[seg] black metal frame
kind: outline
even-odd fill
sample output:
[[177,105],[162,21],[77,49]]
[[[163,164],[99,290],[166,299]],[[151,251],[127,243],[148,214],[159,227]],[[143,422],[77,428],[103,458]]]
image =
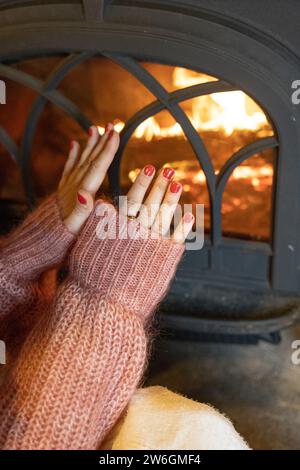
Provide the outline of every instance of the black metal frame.
[[[0,21],[3,25],[0,31],[0,76],[17,81],[37,91],[40,95],[32,106],[20,150],[4,129],[0,128],[0,140],[21,167],[25,189],[30,201],[34,197],[28,168],[32,141],[39,117],[48,99],[70,115],[86,130],[91,124],[77,106],[57,91],[57,86],[71,69],[86,59],[100,54],[118,63],[132,74],[156,96],[156,100],[135,114],[127,123],[121,134],[120,150],[110,171],[110,181],[115,192],[119,192],[119,166],[123,151],[131,135],[140,123],[165,108],[182,127],[206,176],[211,205],[211,234],[202,252],[188,252],[178,272],[177,283],[182,279],[215,284],[296,294],[300,294],[300,226],[295,225],[300,219],[300,159],[296,157],[300,150],[300,134],[297,124],[300,114],[290,98],[290,84],[300,71],[300,59],[279,41],[254,27],[213,14],[189,1],[142,1],[86,0],[87,1],[57,2],[55,6],[42,2],[0,1]],[[240,88],[259,103],[272,123],[276,136],[262,139],[243,148],[229,159],[219,175],[215,176],[210,158],[200,137],[178,103],[189,98],[219,91],[228,91]],[[263,150],[278,147],[274,187],[272,240],[270,244],[239,240],[222,239],[220,210],[223,190],[234,168],[249,157]],[[193,86],[169,94],[139,62],[145,60],[186,67],[220,77],[219,81]],[[29,57],[41,57],[59,54],[69,54],[44,83],[12,67],[11,62]]]

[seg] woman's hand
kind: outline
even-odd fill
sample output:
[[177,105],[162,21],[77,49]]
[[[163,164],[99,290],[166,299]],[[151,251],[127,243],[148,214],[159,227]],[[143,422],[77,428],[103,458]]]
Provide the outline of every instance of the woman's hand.
[[119,212],[115,206],[104,199],[97,201],[94,210],[78,238],[70,257],[70,272],[73,278],[79,280],[81,286],[87,286],[123,307],[128,311],[134,313],[144,320],[146,320],[164,296],[185,249],[184,242],[193,225],[194,217],[189,211],[178,222],[172,235],[169,229],[182,192],[182,185],[173,180],[174,170],[170,168],[162,168],[154,181],[155,168],[150,164],[142,169],[125,198],[120,199]]
[[113,130],[113,125],[109,123],[106,127],[105,132],[102,136],[99,135],[97,127],[93,125],[89,130],[89,138],[86,147],[80,156],[80,147],[78,142],[72,141],[70,151],[58,189],[58,202],[64,223],[71,233],[77,234],[86,221],[94,206],[94,198],[102,183],[109,167],[114,157],[119,145],[119,134]]
[[[175,171],[171,168],[165,167],[160,169],[151,189],[143,203],[147,191],[154,178],[155,172],[155,168],[151,165],[147,165],[142,169],[129,191],[123,205],[120,208],[120,213],[131,218],[135,218],[145,228],[151,229],[152,233],[156,234],[161,237],[165,237],[170,231],[171,222],[182,192],[182,185],[174,180]],[[172,241],[183,244],[193,225],[194,217],[192,213],[189,212],[184,215],[172,234]]]

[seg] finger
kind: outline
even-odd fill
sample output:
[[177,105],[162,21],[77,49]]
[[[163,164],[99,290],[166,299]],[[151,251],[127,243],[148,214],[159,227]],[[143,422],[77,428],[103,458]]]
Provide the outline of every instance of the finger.
[[151,228],[153,232],[158,234],[163,237],[169,232],[172,219],[182,192],[182,184],[172,181],[169,186],[165,196],[162,204],[156,216],[153,224]]
[[153,179],[155,172],[155,167],[152,165],[146,165],[141,171],[134,182],[127,194],[126,203],[120,207],[120,212],[124,215],[132,216],[136,216],[139,210],[145,196],[146,192],[150,185]]
[[87,144],[83,152],[79,161],[79,165],[83,165],[92,152],[94,148],[98,142],[100,138],[99,132],[97,127],[95,126],[91,126],[88,131],[89,137]]
[[74,234],[78,234],[83,225],[86,221],[93,209],[94,204],[93,197],[87,192],[82,189],[77,192],[77,200],[74,208],[70,215],[66,218],[64,222],[69,231]]
[[80,149],[79,143],[76,141],[72,141],[70,145],[70,149],[68,157],[66,162],[64,168],[61,179],[61,182],[65,180],[72,171],[75,165],[78,160],[78,157]]
[[174,242],[183,244],[192,228],[194,221],[194,217],[192,213],[186,213],[181,220],[177,226],[173,234],[172,238]]
[[114,126],[112,123],[108,123],[105,128],[105,130],[98,143],[93,150],[93,151],[90,157],[91,160],[95,159],[100,153],[103,149],[104,148],[110,134],[110,130],[111,132],[114,128]]
[[106,175],[108,169],[114,157],[119,145],[119,135],[115,130],[111,130],[108,137],[106,144],[99,156],[93,160],[87,169],[86,173],[83,179],[81,186],[84,190],[92,194],[96,193],[100,187]]
[[146,200],[141,209],[138,217],[138,221],[145,227],[148,228],[152,226],[156,216],[158,212],[163,198],[167,188],[175,173],[173,169],[166,167],[161,170],[158,176],[155,181],[153,186]]
[[[105,128],[105,130],[102,136],[101,136],[93,147],[90,147],[90,151],[86,153],[86,154],[82,160],[76,177],[78,182],[79,181],[83,178],[87,171],[88,166],[93,162],[93,160],[97,158],[105,146],[108,140],[111,130],[113,130],[113,125],[112,123],[108,123]],[[98,133],[98,128],[97,131]]]

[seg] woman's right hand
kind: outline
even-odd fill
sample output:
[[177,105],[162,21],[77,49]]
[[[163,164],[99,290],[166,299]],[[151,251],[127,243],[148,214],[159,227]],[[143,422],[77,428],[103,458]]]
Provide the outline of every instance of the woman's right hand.
[[159,170],[154,182],[153,181],[156,171],[154,165],[147,165],[141,170],[126,196],[125,203],[120,208],[120,213],[132,219],[134,219],[145,228],[151,230],[152,234],[161,238],[165,238],[170,236],[172,241],[176,243],[183,244],[192,228],[194,221],[194,215],[190,212],[185,213],[176,227],[172,235],[170,233],[170,228],[174,214],[180,199],[183,189],[181,183],[174,180],[175,172],[171,167],[164,167]]
[[93,209],[95,195],[101,186],[111,163],[119,146],[119,137],[118,132],[114,131],[113,124],[109,123],[106,127],[104,133],[101,137],[96,126],[92,126],[89,130],[89,138],[86,147],[80,156],[80,147],[78,141],[72,141],[69,154],[57,192],[58,198],[58,202],[64,224],[71,233],[76,234],[80,231]]
[[192,212],[185,213],[176,226],[174,232],[170,235],[170,227],[182,190],[182,184],[173,180],[174,172],[171,168],[162,168],[154,182],[155,168],[151,164],[142,169],[128,193],[126,198],[121,200],[119,210],[112,204],[103,199],[97,201],[94,210],[78,238],[70,257],[70,271],[72,278],[77,279],[81,286],[85,286],[102,294],[103,298],[123,306],[127,312],[131,312],[146,320],[164,296],[185,249],[184,242],[193,225],[194,219]]

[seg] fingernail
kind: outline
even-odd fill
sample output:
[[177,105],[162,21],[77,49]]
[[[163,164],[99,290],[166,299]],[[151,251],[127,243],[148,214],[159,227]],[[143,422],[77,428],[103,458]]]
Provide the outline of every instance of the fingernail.
[[189,223],[193,221],[194,219],[194,218],[193,214],[189,213],[187,213],[185,214],[183,219],[185,223]]
[[90,137],[93,135],[93,127],[91,127],[88,129],[88,133]]
[[77,197],[80,204],[85,205],[87,204],[87,201],[85,197],[79,193],[77,193]]
[[144,174],[147,176],[152,176],[155,170],[155,169],[153,165],[148,165],[144,167]]
[[170,180],[173,176],[175,172],[174,169],[170,168],[164,168],[163,173],[163,175],[166,179]]
[[114,129],[113,129],[109,132],[108,136],[108,140],[110,140],[114,134]]
[[75,142],[73,141],[71,141],[70,146],[70,150],[73,150],[75,146]]
[[109,131],[110,127],[110,123],[107,123],[105,127],[105,133],[107,133]]
[[181,184],[174,181],[173,181],[170,186],[170,191],[173,193],[177,193],[181,190],[182,186]]

